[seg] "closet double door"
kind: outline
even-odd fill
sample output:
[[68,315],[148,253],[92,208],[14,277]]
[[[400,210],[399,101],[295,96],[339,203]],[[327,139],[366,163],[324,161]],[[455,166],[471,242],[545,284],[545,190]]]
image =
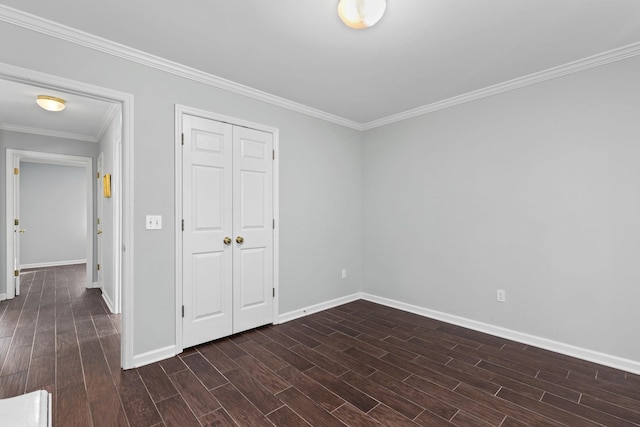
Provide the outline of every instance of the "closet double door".
[[189,347],[273,322],[273,134],[186,114],[182,116],[183,142],[182,148],[183,216],[183,347]]

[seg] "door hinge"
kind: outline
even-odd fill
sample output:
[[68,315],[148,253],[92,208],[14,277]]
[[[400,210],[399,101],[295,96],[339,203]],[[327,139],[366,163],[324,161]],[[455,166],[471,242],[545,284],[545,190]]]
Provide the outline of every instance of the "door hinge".
[[99,179],[100,179],[100,172],[97,172],[96,174],[96,178]]
[[101,266],[100,268],[100,264],[97,264],[97,270],[100,270]]
[[272,150],[272,159],[275,160],[275,150]]
[[183,232],[184,230],[184,219],[182,219],[181,224],[181,228]]
[[18,270],[14,270],[14,277],[19,277],[20,273],[20,271]]
[[272,295],[275,299],[275,288],[272,288]]
[[14,225],[17,226],[19,225],[19,219],[14,219]]
[[19,175],[19,168],[14,168],[14,169],[13,171],[14,175]]
[[272,228],[275,229],[275,219],[273,219],[272,222]]
[[100,223],[100,218],[97,218],[97,225],[101,224]]
[[184,133],[182,133],[181,136],[181,145],[184,145]]
[[184,305],[182,305],[182,315],[183,319],[184,317],[185,310]]

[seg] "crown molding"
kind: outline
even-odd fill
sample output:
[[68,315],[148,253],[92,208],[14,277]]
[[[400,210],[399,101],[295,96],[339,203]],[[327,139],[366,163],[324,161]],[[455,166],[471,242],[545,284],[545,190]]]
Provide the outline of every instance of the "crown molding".
[[231,81],[121,44],[18,10],[0,4],[0,20],[14,25],[86,47],[127,60],[201,83],[297,112],[357,130],[361,130],[361,124],[314,108]]
[[0,4],[0,20],[21,27],[102,52],[114,56],[230,92],[313,117],[360,131],[368,130],[441,110],[462,104],[546,81],[640,55],[640,42],[612,50],[484,88],[365,123],[360,123],[228,80],[106,39]]
[[640,42],[629,45],[562,65],[514,79],[501,83],[423,106],[362,124],[361,130],[368,130],[437,111],[502,93],[561,77],[632,57],[640,55]]
[[71,140],[76,140],[85,142],[96,143],[100,142],[94,136],[70,133],[30,127],[15,125],[4,123],[0,123],[0,129],[8,131],[32,134],[66,139]]

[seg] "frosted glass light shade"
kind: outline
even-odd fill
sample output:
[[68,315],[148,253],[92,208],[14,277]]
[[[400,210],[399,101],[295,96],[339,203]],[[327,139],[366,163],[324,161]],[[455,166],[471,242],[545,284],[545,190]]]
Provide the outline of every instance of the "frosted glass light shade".
[[339,0],[338,7],[338,13],[342,21],[348,26],[355,29],[362,29],[370,27],[376,24],[382,17],[386,9],[386,0]]
[[48,111],[56,112],[61,111],[65,108],[65,100],[55,97],[43,95],[37,95],[37,104],[42,108]]

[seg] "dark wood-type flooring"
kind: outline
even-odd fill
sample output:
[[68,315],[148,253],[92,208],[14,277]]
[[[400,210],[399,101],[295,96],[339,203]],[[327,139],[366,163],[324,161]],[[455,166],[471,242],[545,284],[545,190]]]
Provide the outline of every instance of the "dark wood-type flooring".
[[8,397],[43,388],[53,393],[55,426],[321,426],[526,426],[621,426],[640,425],[640,376],[465,329],[365,301],[354,302],[281,325],[264,327],[189,349],[177,357],[126,372],[119,369],[119,318],[109,314],[97,290],[83,289],[84,266],[68,266],[25,272],[21,297],[0,303],[0,397]]

